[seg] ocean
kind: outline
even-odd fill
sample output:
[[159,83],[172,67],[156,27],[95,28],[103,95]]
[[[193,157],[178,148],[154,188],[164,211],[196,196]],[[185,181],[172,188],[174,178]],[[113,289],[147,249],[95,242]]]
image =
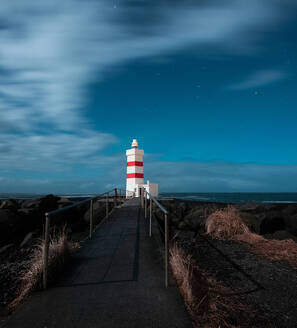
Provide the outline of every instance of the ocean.
[[164,193],[160,194],[161,197],[166,198],[175,198],[187,200],[200,201],[210,202],[229,203],[243,203],[247,202],[270,203],[297,203],[297,193],[220,193],[212,192],[214,193],[197,193]]
[[[263,203],[297,203],[297,193],[252,193],[215,193],[217,192],[209,193],[199,193],[194,192],[190,193],[160,193],[159,198],[175,198],[187,200],[200,201],[210,202],[231,203],[258,202]],[[5,199],[15,198],[20,199],[31,199],[44,196],[39,194],[17,193],[0,193],[0,199],[4,200]],[[58,196],[70,198],[89,197],[95,196],[97,194],[89,193],[75,194],[69,193],[71,194],[59,194]]]

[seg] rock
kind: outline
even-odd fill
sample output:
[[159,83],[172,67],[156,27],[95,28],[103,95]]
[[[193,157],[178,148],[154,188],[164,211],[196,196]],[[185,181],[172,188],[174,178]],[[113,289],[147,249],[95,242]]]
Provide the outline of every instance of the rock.
[[290,204],[283,209],[283,214],[288,217],[293,216],[295,214],[297,214],[297,204]]
[[0,254],[1,254],[11,251],[13,249],[15,249],[15,245],[13,244],[9,244],[7,245],[6,245],[1,248],[0,249]]
[[297,236],[297,212],[296,214],[288,216],[289,215],[285,215],[284,220],[286,226],[286,230],[287,230],[292,234],[296,236]]
[[[96,201],[93,205],[93,223],[96,224],[102,220],[105,216],[106,214],[106,204],[103,202]],[[85,213],[83,218],[85,222],[90,222],[90,206],[87,211]]]
[[16,213],[6,209],[0,209],[0,246],[2,246],[8,243],[14,242],[18,242],[21,237],[22,239],[22,233],[24,228],[24,224],[21,219]]
[[195,236],[196,232],[192,231],[191,231],[180,230],[175,233],[175,239],[179,239],[178,240],[183,242],[186,241],[188,242],[193,241],[193,240]]
[[259,231],[261,235],[266,234],[271,234],[278,230],[285,230],[286,227],[283,213],[280,211],[267,211],[262,214],[262,218]]
[[17,214],[21,217],[24,227],[24,234],[36,229],[38,229],[44,224],[45,218],[44,213],[40,212],[37,208],[26,208],[24,209],[18,209]]
[[35,199],[33,200],[27,200],[22,203],[22,208],[25,209],[38,209],[41,201],[39,200],[41,199]]
[[67,239],[71,240],[73,231],[72,231],[71,227],[67,227],[66,231]]
[[263,236],[268,239],[285,240],[291,239],[297,242],[297,237],[289,233],[288,231],[284,230],[280,230],[276,231],[272,234],[267,234]]
[[190,228],[190,229],[195,230],[202,228],[204,228],[206,220],[207,215],[206,217],[205,209],[202,207],[201,208],[197,208],[195,209],[187,215],[184,219],[185,224]]
[[264,206],[261,204],[253,202],[247,202],[247,203],[236,205],[236,208],[240,211],[249,212],[258,213],[264,211]]
[[65,198],[61,197],[58,201],[58,208],[62,208],[73,204],[74,203],[67,198]]
[[15,200],[11,199],[7,200],[4,200],[1,204],[0,209],[2,209],[17,210],[18,208],[18,204]]
[[176,206],[172,208],[171,214],[173,214],[177,219],[178,217],[180,221],[185,215],[186,211],[187,208],[186,203],[182,202],[180,203],[175,204],[173,205],[177,205]]
[[31,232],[27,234],[20,245],[20,248],[26,247],[31,244],[31,243],[33,239],[34,234],[35,233]]
[[49,212],[58,208],[58,203],[59,197],[52,195],[47,195],[47,196],[40,198],[32,200],[28,200],[26,201],[22,204],[22,208],[27,209],[32,209],[32,208],[37,210],[44,214],[44,213]]
[[178,225],[178,229],[182,230],[186,230],[188,228],[187,224],[183,221],[181,221]]

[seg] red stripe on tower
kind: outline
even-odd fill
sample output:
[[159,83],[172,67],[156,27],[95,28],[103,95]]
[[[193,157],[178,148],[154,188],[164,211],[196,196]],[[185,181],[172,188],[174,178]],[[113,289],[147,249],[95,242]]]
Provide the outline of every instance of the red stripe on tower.
[[128,173],[127,175],[127,179],[130,178],[143,178],[144,177],[143,173]]
[[138,166],[142,167],[143,166],[143,162],[139,161],[130,161],[132,162],[127,162],[127,166]]

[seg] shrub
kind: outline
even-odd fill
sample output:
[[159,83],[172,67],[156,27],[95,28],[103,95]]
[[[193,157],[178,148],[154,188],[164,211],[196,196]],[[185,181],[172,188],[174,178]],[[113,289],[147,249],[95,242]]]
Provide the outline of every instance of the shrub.
[[[41,287],[43,271],[44,253],[44,241],[42,240],[39,245],[35,248],[29,261],[27,267],[27,269],[22,279],[21,286],[19,290],[18,297],[11,302],[8,307],[11,311],[12,310],[23,301],[24,298],[29,295],[32,291],[40,288]],[[64,228],[62,232],[60,232],[51,240],[49,244],[48,269],[48,280],[52,281],[56,276],[64,267],[69,258],[71,253],[76,246],[77,245],[67,240],[67,236]]]
[[292,240],[268,240],[257,234],[250,232],[248,228],[242,220],[238,211],[232,207],[228,207],[228,208],[214,212],[206,219],[206,231],[213,237],[219,239],[230,239],[245,242],[249,244],[250,250],[256,254],[264,256],[272,260],[279,261],[284,261],[297,268],[297,243]]
[[205,226],[206,226],[206,232],[215,238],[222,239],[234,239],[235,236],[242,234],[249,233],[249,229],[242,220],[239,215],[238,211],[233,207],[230,206],[224,209],[218,210],[213,213],[207,218]]
[[[209,276],[196,265],[190,255],[186,255],[182,249],[175,244],[170,248],[170,263],[180,291],[183,296],[185,303],[193,321],[194,327],[201,328],[234,327],[238,326],[237,318],[243,317],[239,327],[249,327],[249,316],[253,317],[252,312],[238,301],[235,296],[231,297],[232,291],[223,286]],[[245,317],[244,312],[247,311],[248,313]]]

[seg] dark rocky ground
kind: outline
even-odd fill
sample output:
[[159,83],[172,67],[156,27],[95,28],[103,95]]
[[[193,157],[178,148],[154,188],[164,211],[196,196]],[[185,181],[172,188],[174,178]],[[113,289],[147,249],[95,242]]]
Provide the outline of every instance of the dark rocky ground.
[[[227,204],[206,202],[184,201],[175,199],[161,202],[170,213],[170,219],[173,230],[180,230],[197,231],[200,229],[204,229],[205,221],[210,214],[216,210],[224,208],[230,205],[238,209],[241,217],[251,231],[261,235],[268,239],[277,239],[281,240],[286,239],[292,239],[297,241],[297,204],[263,204],[255,203],[233,204]],[[157,215],[162,220],[162,214],[157,209]]]
[[[70,199],[47,195],[49,196],[31,200],[8,200],[0,201],[0,316],[7,316],[7,306],[16,296],[21,283],[21,279],[30,262],[30,258],[33,253],[34,248],[38,246],[43,235],[45,217],[43,216],[46,212],[67,206],[80,199]],[[58,231],[66,227],[68,238],[78,243],[88,236],[90,211],[88,202],[66,211],[52,218],[50,231],[52,236]],[[98,224],[105,216],[106,211],[105,202],[96,201],[94,204],[94,225]],[[110,209],[114,205],[110,203]]]
[[[242,304],[247,305],[254,311],[256,316],[252,327],[262,327],[297,328],[297,268],[291,266],[285,262],[273,261],[265,257],[253,254],[246,243],[237,241],[226,241],[213,239],[205,234],[204,227],[207,216],[217,209],[227,206],[226,204],[183,202],[175,200],[162,202],[164,206],[169,210],[172,223],[171,236],[177,236],[176,238],[181,244],[186,253],[191,255],[199,267],[225,286],[229,287]],[[297,204],[272,204],[268,205],[256,204],[233,205],[240,211],[240,215],[252,231],[262,235],[268,239],[292,239],[296,241],[297,215]],[[161,222],[163,217],[159,212],[158,216]]]

